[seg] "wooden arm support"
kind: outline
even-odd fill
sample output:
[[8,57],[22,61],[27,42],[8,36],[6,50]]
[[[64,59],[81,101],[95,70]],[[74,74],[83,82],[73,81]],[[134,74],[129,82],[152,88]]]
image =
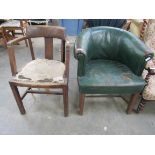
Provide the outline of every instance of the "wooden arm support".
[[65,64],[66,68],[65,71],[65,75],[68,79],[69,77],[69,68],[70,54],[70,46],[68,42],[67,41],[66,48],[66,55]]
[[21,36],[23,37],[16,38],[8,42],[7,45],[8,47],[14,45],[14,44],[24,40],[29,39],[25,36]]

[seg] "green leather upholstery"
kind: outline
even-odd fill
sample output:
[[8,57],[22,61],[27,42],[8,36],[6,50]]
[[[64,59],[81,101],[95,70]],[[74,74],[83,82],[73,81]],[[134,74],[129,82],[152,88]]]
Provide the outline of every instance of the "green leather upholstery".
[[143,89],[144,84],[144,80],[140,77],[139,77],[132,73],[130,69],[126,66],[116,61],[108,60],[92,60],[92,61],[86,64],[85,75],[85,76],[78,77],[79,85],[80,92],[87,93],[91,94],[95,92],[95,94],[102,94],[104,91],[104,94],[124,94],[128,93],[130,94],[134,93],[139,92]]
[[74,55],[78,62],[78,78],[79,90],[81,93],[88,94],[133,94],[139,92],[143,89],[145,83],[141,76],[143,70],[146,64],[145,58],[150,55],[150,50],[146,47],[144,43],[139,40],[139,39],[129,32],[118,28],[108,27],[95,27],[89,28],[84,30],[77,38],[76,43],[75,41]]

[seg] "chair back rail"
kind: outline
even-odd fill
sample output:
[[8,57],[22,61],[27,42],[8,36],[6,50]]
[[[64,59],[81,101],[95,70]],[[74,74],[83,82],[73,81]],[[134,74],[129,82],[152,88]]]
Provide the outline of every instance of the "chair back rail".
[[30,38],[43,37],[52,38],[56,38],[60,39],[65,40],[65,35],[64,31],[65,33],[65,28],[56,26],[29,26],[28,28],[27,26],[26,35],[26,36]]

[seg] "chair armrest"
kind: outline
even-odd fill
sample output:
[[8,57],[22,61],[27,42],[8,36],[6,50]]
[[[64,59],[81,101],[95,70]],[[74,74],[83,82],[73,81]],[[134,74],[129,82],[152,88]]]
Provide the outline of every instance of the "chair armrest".
[[65,66],[66,67],[65,72],[65,77],[69,78],[69,69],[70,55],[70,46],[69,41],[66,41],[66,50],[65,48],[66,53]]
[[7,43],[7,46],[12,46],[14,44],[26,39],[29,39],[25,36],[21,36],[23,37],[16,38],[12,40]]
[[75,57],[78,61],[78,73],[77,71],[78,76],[84,76],[85,72],[85,66],[86,52],[83,50],[85,49],[79,48],[76,49],[75,47],[74,51],[74,55]]
[[26,39],[29,39],[25,36],[21,36],[23,37],[16,38],[12,40],[7,43],[8,51],[9,58],[10,62],[11,71],[13,76],[15,76],[17,73],[17,68],[15,54],[14,47],[13,46],[14,44]]
[[84,76],[85,72],[85,68],[87,59],[87,51],[89,44],[89,42],[90,32],[86,30],[83,30],[82,32],[77,38],[75,42],[74,51],[74,56],[76,60],[77,58],[78,62],[78,73],[77,71],[78,76]]

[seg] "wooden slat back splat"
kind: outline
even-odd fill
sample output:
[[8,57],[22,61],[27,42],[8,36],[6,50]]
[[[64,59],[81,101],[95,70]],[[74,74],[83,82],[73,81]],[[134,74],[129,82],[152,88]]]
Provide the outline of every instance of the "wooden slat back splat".
[[45,58],[48,59],[53,59],[53,38],[45,38]]

